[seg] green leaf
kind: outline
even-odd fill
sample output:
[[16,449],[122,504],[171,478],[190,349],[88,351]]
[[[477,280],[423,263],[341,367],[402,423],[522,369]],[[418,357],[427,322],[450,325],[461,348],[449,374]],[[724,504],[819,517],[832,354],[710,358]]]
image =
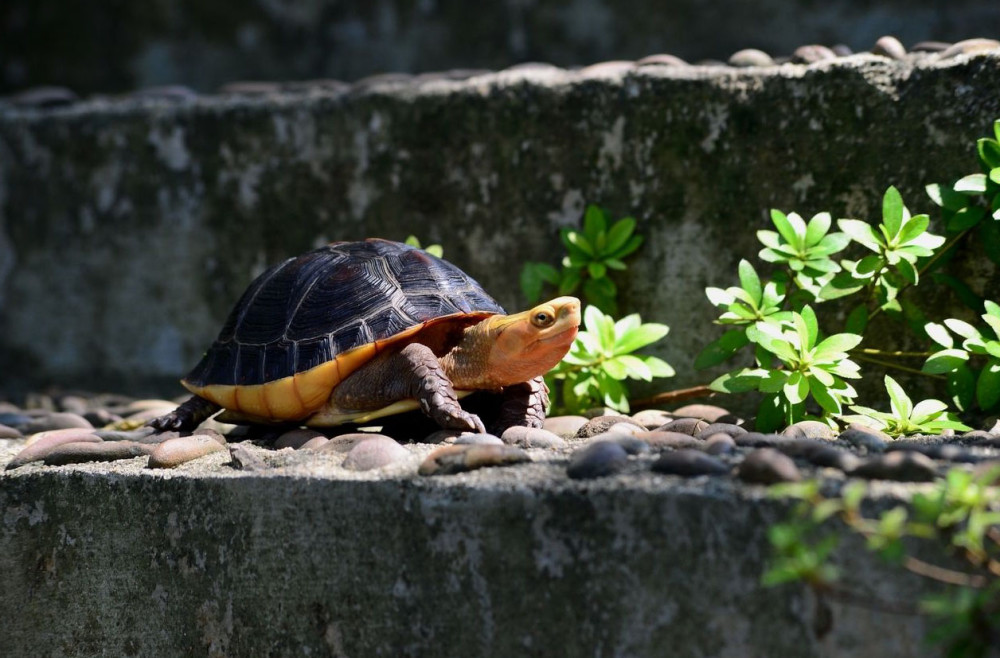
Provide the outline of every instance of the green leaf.
[[983,411],[987,411],[993,408],[1000,399],[1000,360],[991,357],[980,373],[976,386],[976,399],[979,406]]
[[902,275],[905,280],[914,285],[918,283],[919,276],[917,271],[913,265],[908,260],[904,259],[898,262],[895,269]]
[[738,270],[741,287],[750,294],[756,305],[759,305],[762,298],[762,288],[760,280],[752,265],[746,259],[742,259],[739,263]]
[[[802,248],[802,240],[799,233],[793,225],[788,216],[776,209],[771,209],[771,219],[778,231],[788,244],[792,246],[797,250]],[[801,230],[802,236],[804,239],[804,230]]]
[[636,220],[630,217],[617,220],[608,231],[607,244],[605,250],[608,253],[613,253],[621,249],[632,234],[636,225]]
[[667,377],[671,377],[675,375],[675,371],[668,363],[657,357],[653,356],[640,356],[654,378]]
[[635,356],[627,354],[623,354],[614,358],[625,367],[626,374],[629,378],[647,381],[651,381],[653,376],[650,369],[643,360]]
[[566,234],[566,238],[569,242],[569,244],[577,248],[587,256],[594,257],[596,254],[593,246],[584,234],[576,231],[571,230]]
[[558,286],[558,294],[562,296],[571,294],[576,291],[580,284],[582,279],[579,270],[563,269],[561,277]]
[[974,206],[961,209],[955,212],[947,222],[947,229],[952,232],[960,232],[973,227],[979,223],[986,216],[986,210],[978,206]]
[[982,340],[983,337],[977,329],[968,323],[954,318],[944,319],[944,324],[955,333],[965,338]]
[[921,214],[912,217],[903,225],[898,234],[898,244],[906,244],[925,232],[929,224],[929,217],[925,214]]
[[899,420],[904,420],[909,419],[913,406],[911,401],[905,392],[891,376],[885,375],[885,386],[890,398],[892,412]]
[[955,191],[965,194],[984,194],[986,191],[986,178],[985,174],[972,174],[964,177],[955,183],[953,187]]
[[928,323],[924,325],[924,329],[928,336],[938,344],[946,348],[952,348],[954,343],[951,335],[943,325],[935,323]]
[[862,340],[862,336],[857,334],[847,333],[841,333],[830,336],[819,343],[813,351],[813,358],[818,361],[827,361],[837,358],[844,354],[858,345]]
[[867,307],[863,304],[854,308],[848,316],[845,325],[845,332],[859,335],[863,333],[867,325],[869,317]]
[[605,214],[601,208],[592,204],[587,206],[584,217],[584,233],[589,241],[593,241],[600,233],[606,230],[606,221]]
[[559,280],[559,272],[553,267],[543,263],[534,263],[530,262],[523,265],[520,275],[520,284],[522,292],[529,303],[534,303],[539,300],[543,286],[546,282],[556,284]]
[[816,245],[812,247],[809,251],[810,256],[814,257],[823,256],[828,256],[841,251],[847,247],[851,240],[848,234],[841,232],[835,232],[827,235]]
[[837,397],[831,394],[827,386],[816,379],[810,379],[809,382],[810,391],[817,402],[824,411],[831,414],[838,414],[842,413],[842,409],[841,404]]
[[890,186],[886,191],[883,198],[883,204],[882,208],[883,222],[887,233],[887,237],[890,241],[899,234],[903,219],[903,202],[900,194],[894,186]]
[[599,279],[605,277],[607,271],[607,267],[603,263],[595,262],[590,262],[587,267],[588,267],[588,271],[591,277],[595,279]]
[[969,410],[972,406],[975,399],[976,380],[975,373],[964,363],[948,374],[947,389],[948,393],[953,404],[960,410],[965,411]]
[[804,401],[809,393],[809,384],[808,379],[798,372],[794,372],[788,378],[782,390],[786,398],[793,404],[797,404]]
[[409,246],[414,247],[420,249],[420,244],[419,239],[414,235],[409,235],[406,239],[404,243]]
[[805,234],[805,247],[810,247],[818,243],[827,234],[832,222],[832,218],[829,212],[822,212],[817,214],[808,222]]
[[785,425],[785,411],[780,397],[774,394],[770,394],[763,397],[757,409],[755,424],[755,430],[759,432],[770,432],[779,429]]
[[722,289],[714,287],[706,287],[705,292],[707,297],[712,304],[716,306],[727,306],[731,304],[735,301],[734,297],[726,291]]
[[869,249],[876,252],[880,252],[881,239],[870,224],[861,220],[845,219],[838,219],[837,222],[840,229],[855,241]]
[[811,307],[807,305],[802,310],[795,318],[801,317],[804,324],[805,333],[802,339],[802,345],[803,349],[810,349],[815,345],[818,335],[818,328],[817,319],[815,313]]
[[954,191],[951,186],[936,184],[926,185],[926,190],[928,195],[935,204],[947,210],[954,212],[968,206],[969,200],[967,196]]
[[603,362],[600,366],[609,376],[616,380],[624,380],[627,376],[626,366],[617,358],[613,358]]
[[946,349],[937,352],[929,357],[924,364],[921,371],[932,374],[938,374],[951,372],[966,362],[969,356],[967,352],[955,349]]
[[424,250],[429,254],[438,258],[443,258],[443,247],[440,245],[434,244],[436,245],[430,245]]
[[750,343],[745,330],[729,330],[716,340],[710,343],[700,352],[695,361],[694,367],[699,370],[717,365],[729,359],[739,350]]
[[634,252],[643,242],[643,237],[639,235],[632,235],[625,243],[623,246],[614,251],[607,254],[608,256],[620,259]]
[[726,373],[715,379],[709,386],[710,389],[717,391],[731,393],[739,393],[757,390],[761,379],[761,371],[755,371],[748,369],[743,369],[738,371]]
[[617,338],[615,342],[615,351],[620,354],[632,352],[640,348],[658,341],[668,334],[669,329],[666,325],[655,323],[645,323]]
[[977,152],[981,161],[987,169],[992,169],[1000,167],[1000,144],[995,140],[987,138],[982,138],[977,141]]

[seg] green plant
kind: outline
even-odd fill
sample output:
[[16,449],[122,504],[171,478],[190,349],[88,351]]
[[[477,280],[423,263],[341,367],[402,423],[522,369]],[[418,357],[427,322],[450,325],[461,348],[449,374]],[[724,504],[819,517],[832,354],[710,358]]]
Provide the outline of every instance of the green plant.
[[[929,490],[914,494],[909,508],[901,504],[875,514],[865,514],[862,503],[868,491],[865,482],[849,481],[835,496],[824,493],[827,489],[818,480],[772,486],[771,496],[798,500],[789,519],[768,529],[774,558],[761,580],[768,587],[799,581],[809,586],[819,596],[905,613],[931,615],[936,623],[928,639],[946,646],[949,656],[984,656],[1000,642],[1000,489],[995,485],[1000,477],[1000,466],[976,475],[960,468],[953,468]],[[947,587],[945,591],[924,597],[918,606],[863,597],[840,586],[840,572],[829,562],[841,540],[841,527],[862,535],[868,549],[912,572]],[[931,545],[941,557],[960,562],[962,569],[931,563],[915,557],[918,542]]]
[[617,285],[607,276],[610,270],[625,270],[626,266],[622,259],[631,254],[642,244],[643,238],[635,234],[636,220],[630,217],[620,219],[609,226],[608,217],[604,210],[595,205],[589,205],[585,212],[582,230],[564,228],[560,229],[560,239],[566,251],[559,270],[549,264],[529,262],[523,266],[520,279],[521,289],[530,304],[538,301],[546,283],[555,286],[559,295],[570,295],[582,288],[584,300],[611,315],[617,314]]
[[[443,249],[441,245],[437,244],[433,244],[423,248],[423,250],[432,255],[439,258],[443,257]],[[417,248],[422,248],[419,240],[415,235],[410,235],[405,239],[405,244]]]
[[[928,336],[938,345],[944,348],[930,355],[924,364],[923,372],[934,374],[943,374],[947,377],[949,393],[954,404],[961,410],[969,410],[975,402],[983,410],[995,409],[1000,401],[1000,305],[986,299],[983,303],[986,312],[980,316],[989,327],[981,329],[961,320],[952,318],[944,319],[943,324],[929,323],[924,326]],[[963,339],[957,348],[948,328]]]
[[547,376],[551,388],[555,388],[558,381],[561,386],[563,407],[570,412],[579,412],[592,407],[602,405],[624,412],[629,412],[627,389],[624,383],[626,379],[650,381],[655,377],[671,377],[675,372],[667,363],[657,357],[637,355],[634,352],[663,338],[670,330],[664,324],[642,323],[639,314],[631,314],[617,321],[600,311],[597,306],[588,306],[584,313],[584,330],[580,331],[569,353]]
[[852,406],[851,409],[861,415],[853,416],[849,415],[841,417],[844,422],[857,422],[880,430],[892,436],[898,436],[915,433],[938,434],[947,429],[966,431],[972,429],[960,422],[954,414],[947,412],[948,405],[942,401],[930,399],[921,401],[915,406],[900,385],[892,377],[885,375],[885,386],[890,398],[891,413],[880,412],[864,406]]
[[[716,323],[730,328],[698,355],[694,366],[703,369],[721,364],[747,348],[753,350],[754,365],[725,373],[710,385],[712,389],[729,393],[752,391],[763,393],[757,416],[758,430],[765,431],[814,415],[832,425],[857,395],[842,379],[859,377],[859,364],[871,363],[905,372],[929,376],[946,382],[950,402],[963,411],[976,404],[984,411],[1000,408],[1000,306],[977,297],[968,285],[942,270],[964,237],[976,229],[989,257],[1000,264],[1000,222],[984,221],[987,216],[1000,220],[1000,120],[993,125],[997,137],[977,141],[977,154],[984,173],[964,177],[952,185],[932,185],[927,187],[930,197],[942,208],[947,237],[929,232],[930,216],[910,213],[897,189],[889,187],[883,196],[881,220],[874,224],[855,219],[837,219],[838,232],[830,232],[834,223],[830,213],[818,213],[807,222],[797,214],[771,210],[773,229],[756,232],[763,247],[758,256],[776,269],[764,280],[747,260],[739,261],[739,287],[705,289],[707,297],[721,312]],[[940,323],[930,322],[918,296],[903,294],[926,279],[949,288],[979,313],[989,327],[980,329],[954,317]],[[906,325],[921,341],[934,340],[940,349],[908,351],[869,346],[865,338],[870,322],[880,315]],[[927,400],[910,407],[916,416],[889,418],[863,406],[868,422],[909,433],[908,426],[936,427],[948,421],[939,401]],[[812,309],[835,300],[846,321],[841,332],[830,335],[834,342],[821,349],[823,333]],[[907,365],[908,359],[925,359],[922,369]],[[835,260],[833,256],[849,250],[857,256]],[[948,328],[964,340],[957,347]],[[827,359],[828,367],[817,361],[818,355]],[[890,398],[898,399],[887,382]],[[827,355],[834,344],[840,352]]]

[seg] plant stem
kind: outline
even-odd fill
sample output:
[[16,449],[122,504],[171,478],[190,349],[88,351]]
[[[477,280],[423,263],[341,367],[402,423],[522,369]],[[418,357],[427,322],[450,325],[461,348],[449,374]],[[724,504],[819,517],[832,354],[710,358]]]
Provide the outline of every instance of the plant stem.
[[947,378],[942,375],[932,374],[913,368],[874,358],[861,354],[854,354],[855,358],[860,361],[864,361],[905,372],[921,375],[932,378],[943,380]]
[[872,348],[857,348],[848,352],[853,355],[862,354],[893,357],[918,357],[925,358],[931,356],[935,353],[930,351],[924,352],[889,351]]
[[669,404],[684,401],[689,399],[714,396],[717,392],[710,389],[706,384],[694,387],[664,392],[632,402],[630,406],[634,409],[649,408],[664,404]]

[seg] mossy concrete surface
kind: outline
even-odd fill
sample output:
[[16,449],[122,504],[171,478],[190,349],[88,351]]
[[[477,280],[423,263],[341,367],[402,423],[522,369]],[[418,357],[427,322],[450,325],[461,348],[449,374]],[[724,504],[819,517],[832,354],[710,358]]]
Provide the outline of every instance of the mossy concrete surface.
[[4,617],[3,655],[89,656],[96,655],[567,656],[900,656],[934,655],[923,643],[924,620],[880,612],[876,600],[915,602],[921,584],[901,569],[884,566],[851,541],[837,558],[849,588],[874,609],[820,602],[802,585],[763,588],[759,581],[768,557],[767,528],[788,513],[785,505],[766,499],[763,487],[742,487],[728,480],[684,482],[645,471],[584,483],[566,480],[563,463],[538,463],[437,478],[368,476],[345,471],[318,452],[262,474],[233,471],[218,454],[165,474],[143,470],[142,458],[108,466],[26,467],[0,475],[0,613]]
[[[791,65],[741,71],[727,68],[612,67],[574,72],[540,66],[454,80],[432,78],[370,83],[336,91],[320,88],[261,95],[204,97],[194,101],[98,100],[54,110],[0,109],[0,391],[11,393],[49,384],[178,395],[177,380],[197,361],[246,285],[269,264],[328,241],[376,236],[443,243],[445,257],[467,270],[512,311],[521,306],[517,275],[526,260],[557,262],[559,227],[578,224],[585,202],[602,204],[616,216],[635,215],[646,242],[619,279],[621,308],[675,328],[656,350],[678,370],[678,387],[707,379],[692,370],[693,355],[715,334],[708,324],[716,315],[702,289],[734,284],[736,263],[760,250],[754,231],[769,226],[768,209],[877,219],[885,187],[896,184],[914,212],[932,210],[924,184],[955,179],[977,169],[973,144],[1000,114],[1000,55],[988,53],[942,61],[933,55],[905,63],[863,54],[811,66]],[[976,244],[970,259],[955,265],[981,295],[996,291],[997,273]],[[953,299],[922,298],[936,310],[961,313]]]

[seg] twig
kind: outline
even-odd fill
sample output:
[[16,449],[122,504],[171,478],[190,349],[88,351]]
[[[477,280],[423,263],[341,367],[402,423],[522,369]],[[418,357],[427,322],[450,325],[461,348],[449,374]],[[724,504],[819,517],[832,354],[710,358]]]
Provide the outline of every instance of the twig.
[[708,398],[712,397],[717,393],[705,385],[702,385],[693,387],[664,392],[632,402],[631,406],[636,409],[653,407],[659,405],[675,403],[691,399],[704,397]]
[[918,559],[911,556],[906,556],[903,565],[907,570],[943,583],[980,589],[987,586],[988,580],[982,575],[971,574],[941,567]]
[[863,354],[851,354],[858,360],[876,364],[902,371],[921,375],[932,378],[941,379],[947,379],[943,375],[931,374],[917,369],[870,357]]
[[856,348],[850,352],[855,353],[869,354],[879,356],[902,357],[914,357],[927,358],[935,353],[928,351],[926,352],[890,351],[873,348]]

